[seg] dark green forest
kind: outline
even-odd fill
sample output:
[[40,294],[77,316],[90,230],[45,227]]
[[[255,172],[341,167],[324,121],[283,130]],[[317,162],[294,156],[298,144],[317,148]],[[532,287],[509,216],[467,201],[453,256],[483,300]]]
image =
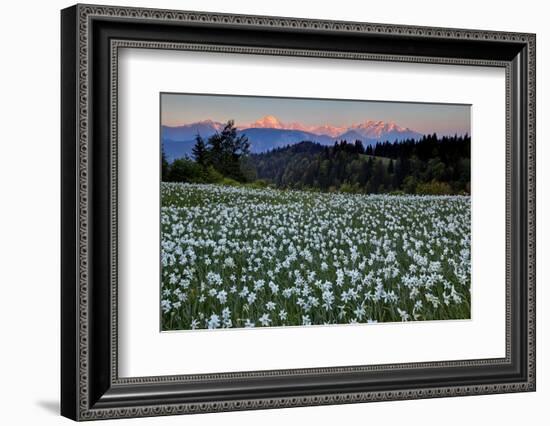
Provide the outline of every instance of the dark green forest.
[[245,135],[238,136],[233,122],[229,121],[222,131],[205,140],[197,135],[192,158],[177,159],[169,165],[163,155],[162,174],[163,181],[181,182],[269,185],[279,188],[360,193],[470,194],[470,136],[439,137],[435,134],[423,136],[420,140],[388,141],[366,146],[359,140],[351,142],[344,140],[336,141],[331,147],[309,141],[305,141],[259,154],[250,154],[250,144]]

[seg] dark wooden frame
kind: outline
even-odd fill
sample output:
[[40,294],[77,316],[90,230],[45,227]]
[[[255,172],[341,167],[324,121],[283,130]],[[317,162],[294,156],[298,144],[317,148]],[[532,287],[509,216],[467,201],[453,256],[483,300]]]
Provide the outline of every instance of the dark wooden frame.
[[[61,414],[76,420],[267,408],[526,391],[535,391],[535,35],[531,34],[282,18],[81,5],[76,5],[61,12],[62,87],[61,148],[62,178],[61,389]],[[121,47],[227,51],[244,54],[291,55],[340,58],[354,60],[377,60],[495,66],[505,68],[507,77],[507,227],[506,231],[507,323],[506,358],[374,366],[329,367],[320,369],[284,370],[189,376],[119,378],[117,373],[116,200],[116,121],[117,49]]]

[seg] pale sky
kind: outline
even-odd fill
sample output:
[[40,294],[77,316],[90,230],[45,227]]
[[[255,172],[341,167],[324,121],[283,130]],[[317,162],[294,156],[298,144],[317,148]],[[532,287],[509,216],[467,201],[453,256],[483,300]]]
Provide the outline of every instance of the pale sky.
[[470,133],[470,104],[447,104],[348,100],[288,98],[276,97],[260,97],[225,95],[214,95],[161,93],[161,124],[171,126],[187,124],[208,119],[221,122],[233,119],[237,123],[251,123],[267,115],[273,115],[283,122],[299,122],[305,125],[318,125],[347,126],[369,120],[392,122],[424,134],[435,132],[440,135]]

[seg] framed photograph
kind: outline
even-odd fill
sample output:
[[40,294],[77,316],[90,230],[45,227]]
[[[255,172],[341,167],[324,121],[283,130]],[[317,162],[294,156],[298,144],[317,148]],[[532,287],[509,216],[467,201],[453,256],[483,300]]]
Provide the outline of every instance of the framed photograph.
[[535,391],[535,34],[517,33],[102,6],[77,5],[61,11],[62,85],[62,299],[61,413],[73,420],[84,420],[530,391]]

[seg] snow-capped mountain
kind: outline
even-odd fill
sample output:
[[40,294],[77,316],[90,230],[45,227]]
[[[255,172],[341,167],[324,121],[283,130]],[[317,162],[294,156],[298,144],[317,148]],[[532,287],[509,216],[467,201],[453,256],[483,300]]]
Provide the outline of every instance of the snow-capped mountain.
[[402,127],[393,122],[375,121],[371,120],[367,120],[367,121],[353,125],[349,128],[368,138],[375,139],[386,138],[388,134],[403,134],[413,132],[411,129]]
[[302,131],[319,135],[324,135],[332,137],[336,137],[346,131],[347,127],[332,126],[328,124],[317,126],[308,126],[298,122],[283,123],[279,119],[272,115],[268,115],[252,123],[239,126],[241,128],[269,128],[274,129],[295,130]]
[[[347,126],[334,126],[329,124],[315,125],[307,125],[297,122],[285,123],[272,115],[267,115],[251,123],[245,124],[235,124],[241,134],[245,133],[251,143],[251,152],[258,153],[307,140],[319,143],[323,145],[331,145],[337,140],[347,140],[351,142],[361,140],[365,146],[381,141],[390,141],[421,138],[422,134],[411,129],[402,127],[393,122],[369,120]],[[204,139],[223,129],[225,124],[209,120],[204,120],[199,122],[174,127],[162,126],[162,138],[164,151],[169,161],[190,154],[196,134],[200,134]]]
[[338,136],[340,139],[353,140],[360,139],[358,140],[391,141],[409,139],[417,139],[423,136],[422,134],[411,129],[402,127],[393,122],[389,122],[368,120],[367,121],[350,126],[347,131]]
[[[279,119],[272,115],[268,115],[263,117],[248,125],[243,125],[240,127],[255,128],[263,128],[284,129],[291,129],[279,120]],[[300,129],[293,129],[296,130],[302,130]]]

